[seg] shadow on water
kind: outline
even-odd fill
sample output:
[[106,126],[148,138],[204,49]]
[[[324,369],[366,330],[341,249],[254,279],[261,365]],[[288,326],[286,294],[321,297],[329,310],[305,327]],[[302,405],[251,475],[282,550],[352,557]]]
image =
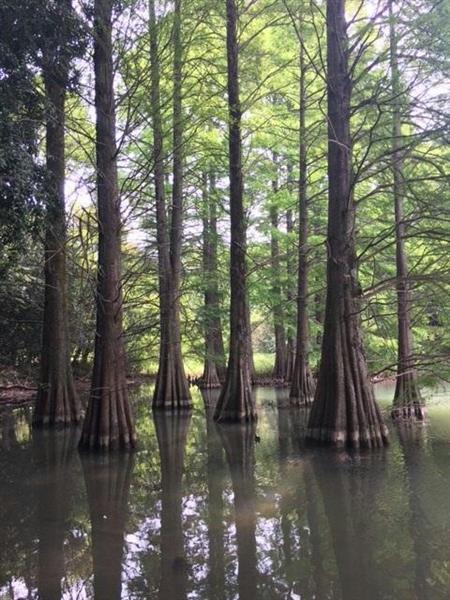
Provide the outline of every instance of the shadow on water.
[[288,407],[287,390],[257,389],[258,425],[216,425],[211,418],[218,393],[217,389],[197,394],[193,415],[152,415],[148,407],[148,392],[136,401],[141,446],[135,454],[90,455],[77,453],[78,430],[31,432],[28,410],[0,412],[0,600],[71,598],[109,600],[123,598],[159,600],[215,599],[414,600],[448,600],[450,587],[450,512],[450,406],[431,407],[429,423],[411,426],[392,425],[391,445],[386,450],[355,453],[304,445],[307,410]]

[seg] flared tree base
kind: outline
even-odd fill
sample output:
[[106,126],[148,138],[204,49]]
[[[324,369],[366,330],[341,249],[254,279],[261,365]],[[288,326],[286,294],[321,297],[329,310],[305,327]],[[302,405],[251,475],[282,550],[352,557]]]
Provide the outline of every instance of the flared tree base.
[[217,422],[251,422],[257,420],[257,415],[252,395],[252,389],[249,376],[246,376],[242,370],[237,372],[229,373],[226,381],[218,400],[214,414],[214,420]]
[[197,383],[199,389],[219,389],[223,386],[222,385],[219,380],[216,382],[212,381],[208,381],[202,378]]
[[414,372],[411,372],[398,375],[391,414],[392,419],[397,420],[414,420],[423,421],[426,416],[426,410],[423,399],[420,392],[416,376]]
[[41,383],[38,389],[33,418],[33,426],[38,428],[41,427],[66,427],[81,422],[82,414],[81,404],[74,387],[72,376],[56,376],[56,374],[48,377],[48,383]]
[[365,428],[361,428],[356,431],[347,431],[346,429],[338,430],[331,428],[324,427],[320,428],[314,428],[308,427],[306,435],[307,440],[320,443],[332,445],[336,447],[367,448],[371,448],[384,447],[388,442],[388,431],[386,425],[379,426],[381,427]]
[[316,392],[309,419],[306,436],[310,440],[336,446],[342,446],[374,448],[386,445],[388,441],[388,431],[374,396],[374,390],[368,376],[366,363],[357,322],[350,319],[341,319],[337,326],[325,330],[322,349],[322,355]]
[[160,365],[157,377],[154,395],[152,405],[153,410],[161,410],[169,412],[176,412],[192,409],[192,403],[191,396],[187,379],[185,375],[184,369],[180,355],[178,359],[169,353],[160,360]]
[[90,450],[107,451],[119,449],[130,450],[136,447],[136,438],[132,414],[129,405],[127,388],[125,384],[117,387],[92,388],[87,413],[79,445],[80,449]]
[[205,364],[204,371],[202,377],[198,381],[198,387],[202,389],[208,389],[221,388],[221,383],[217,371],[215,364],[208,361]]
[[299,369],[295,368],[292,380],[289,397],[291,406],[307,406],[313,403],[315,389],[315,382],[311,372],[308,366],[304,366]]

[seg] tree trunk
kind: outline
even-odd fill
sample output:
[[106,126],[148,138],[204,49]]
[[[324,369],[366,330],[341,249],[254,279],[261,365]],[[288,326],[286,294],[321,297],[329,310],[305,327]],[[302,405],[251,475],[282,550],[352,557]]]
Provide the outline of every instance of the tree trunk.
[[397,40],[395,26],[395,18],[393,12],[393,1],[389,0],[390,38],[390,55],[391,83],[393,100],[392,151],[393,193],[395,211],[396,270],[398,336],[398,354],[396,386],[394,395],[392,417],[424,419],[424,407],[417,380],[417,374],[412,356],[412,348],[413,344],[411,327],[410,310],[411,301],[409,288],[407,256],[405,249],[405,229],[403,203],[403,196],[404,190],[402,168],[401,133],[401,115],[400,102],[401,92],[397,50]]
[[216,369],[221,382],[225,381],[227,365],[226,360],[223,337],[222,321],[220,314],[221,299],[218,282],[219,278],[218,265],[218,244],[219,236],[217,228],[217,209],[218,203],[217,199],[216,180],[215,176],[212,172],[209,177],[209,188],[210,186],[209,196],[211,203],[210,222],[212,262],[211,263],[211,268],[213,275],[212,285],[215,293],[214,303],[216,307],[214,311],[214,316],[212,320],[214,334],[214,352],[216,364]]
[[[286,262],[287,280],[288,278],[286,296],[288,305],[289,317],[290,322],[290,307],[294,306],[295,300],[295,293],[292,284],[296,273],[295,263],[290,252],[287,252]],[[286,373],[285,378],[289,383],[292,379],[295,358],[295,347],[294,338],[289,327],[287,328],[286,368]],[[294,230],[292,210],[288,209],[286,212],[286,231],[289,237]],[[288,166],[289,179],[291,176],[292,167]]]
[[245,299],[246,303],[245,311],[246,317],[246,324],[248,356],[248,361],[250,369],[250,378],[252,383],[256,380],[257,374],[254,360],[254,356],[252,338],[251,311],[249,293],[248,286],[246,286],[246,295]]
[[325,319],[321,361],[317,389],[308,424],[307,437],[337,445],[348,444],[352,445],[381,446],[386,443],[388,433],[375,400],[372,386],[370,382],[360,333],[359,302],[361,291],[356,279],[356,263],[354,234],[355,214],[350,181],[351,142],[350,133],[350,113],[351,81],[348,70],[348,52],[347,27],[345,19],[345,0],[327,1],[328,123],[328,178],[329,182],[327,287]]
[[217,224],[215,190],[215,180],[214,175],[210,175],[208,191],[208,175],[203,173],[202,180],[203,222],[203,259],[205,326],[205,352],[204,369],[201,383],[203,387],[219,387],[225,371],[225,360],[220,313],[217,262]]
[[[272,303],[275,342],[275,361],[273,375],[275,379],[284,381],[286,373],[286,340],[284,326],[284,315],[282,298],[281,283],[280,257],[278,237],[278,210],[276,204],[276,196],[272,200],[270,208],[271,234],[271,259],[272,281]],[[275,175],[272,182],[272,189],[274,197],[278,191],[278,155],[273,151],[273,166],[275,171]]]
[[182,52],[181,29],[181,0],[176,0],[174,6],[173,39],[174,58],[173,67],[173,169],[172,204],[170,230],[166,206],[164,176],[164,153],[160,91],[160,73],[157,25],[154,0],[149,0],[150,53],[151,65],[151,100],[154,141],[154,172],[156,208],[159,280],[160,315],[160,346],[159,365],[153,400],[153,409],[172,410],[190,409],[192,405],[188,383],[185,375],[182,357],[179,306],[181,267],[182,226],[183,208],[183,125],[182,102]]
[[230,286],[231,294],[230,317],[230,349],[226,380],[213,417],[218,421],[230,421],[253,420],[257,417],[252,396],[249,348],[249,321],[247,311],[246,282],[246,225],[243,201],[241,120],[241,111],[239,99],[239,82],[237,24],[237,8],[235,0],[227,0],[227,45],[229,124],[229,159],[231,234],[230,269]]
[[48,191],[46,205],[45,264],[45,293],[40,378],[33,419],[35,426],[46,426],[65,425],[81,420],[81,405],[75,390],[70,358],[67,306],[66,271],[66,235],[64,186],[65,182],[65,91],[68,77],[68,66],[63,60],[60,64],[53,56],[48,56],[43,72],[47,107],[46,124],[46,165],[48,177]]
[[89,402],[80,445],[87,448],[109,449],[115,447],[133,447],[136,442],[133,419],[128,399],[125,365],[125,355],[122,326],[121,251],[121,225],[120,200],[118,188],[115,131],[115,107],[113,85],[112,34],[112,0],[96,0],[94,7],[94,25],[95,29],[94,52],[96,127],[97,187],[97,206],[99,229],[97,303],[97,316],[93,375]]
[[251,600],[258,597],[257,586],[256,527],[255,494],[255,476],[254,472],[255,466],[254,448],[255,440],[255,427],[252,423],[229,427],[220,427],[219,431],[225,451],[233,486],[236,524],[237,553],[238,561],[238,584],[239,598],[243,600]]
[[313,394],[313,380],[309,365],[309,340],[308,317],[308,229],[309,225],[307,189],[307,147],[305,138],[306,134],[305,118],[306,114],[306,69],[303,44],[300,44],[300,93],[299,126],[300,143],[299,150],[299,239],[297,309],[297,329],[296,352],[290,392],[290,397],[293,404],[305,405],[311,402]]
[[124,538],[128,509],[128,498],[134,462],[133,453],[117,454],[113,453],[102,457],[92,457],[82,456],[82,463],[87,493],[91,523],[93,567],[94,573],[94,592],[95,600],[120,600],[122,596],[122,585],[121,581]]
[[161,575],[159,594],[160,599],[182,600],[186,598],[187,574],[183,535],[182,512],[182,479],[184,467],[184,456],[190,421],[190,414],[184,415],[176,414],[172,415],[154,414],[154,420],[161,461]]

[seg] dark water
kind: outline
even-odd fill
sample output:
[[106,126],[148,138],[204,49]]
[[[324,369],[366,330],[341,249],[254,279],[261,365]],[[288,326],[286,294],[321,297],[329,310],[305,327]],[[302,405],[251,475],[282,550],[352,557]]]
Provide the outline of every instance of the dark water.
[[[304,447],[305,411],[282,408],[286,393],[263,388],[257,391],[260,418],[257,427],[216,426],[206,418],[200,393],[192,417],[152,417],[149,407],[150,389],[136,392],[140,449],[132,455],[94,456],[79,455],[76,446],[78,432],[30,433],[30,410],[2,411],[0,420],[0,600],[25,598],[114,600],[120,598],[179,600],[184,599],[358,599],[450,599],[450,398],[443,393],[432,396],[427,425],[392,428],[391,445],[387,450],[356,454]],[[378,389],[382,404],[391,399],[391,388]]]

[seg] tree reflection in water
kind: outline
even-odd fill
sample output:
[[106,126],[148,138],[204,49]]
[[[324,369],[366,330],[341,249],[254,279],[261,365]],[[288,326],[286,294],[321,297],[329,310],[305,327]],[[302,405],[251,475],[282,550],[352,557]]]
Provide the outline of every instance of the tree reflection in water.
[[94,594],[95,600],[118,600],[122,598],[122,564],[124,541],[124,535],[128,511],[128,501],[131,479],[134,463],[134,453],[113,452],[101,454],[90,454],[83,452],[81,458],[88,500],[92,535],[92,549],[94,580]]
[[376,599],[380,597],[377,590],[378,583],[376,571],[373,567],[373,545],[370,534],[377,496],[384,477],[385,463],[385,449],[364,453],[339,451],[332,449],[322,449],[314,452],[310,463],[322,500],[331,536],[341,589],[341,597],[346,600]]
[[319,500],[317,485],[311,465],[309,455],[305,448],[303,435],[307,425],[308,411],[303,406],[278,409],[278,449],[280,476],[278,487],[280,494],[280,524],[282,536],[281,572],[279,577],[280,581],[287,580],[287,597],[294,595],[309,598],[325,598],[332,597],[330,586],[330,578],[325,572],[325,558],[326,548],[323,548],[324,526],[324,516]]
[[160,455],[161,471],[161,573],[159,595],[160,600],[182,600],[186,599],[187,577],[187,566],[183,536],[182,507],[182,481],[186,443],[191,417],[190,413],[182,413],[164,414],[160,412],[154,412],[154,420]]
[[38,545],[38,592],[40,600],[59,600],[62,596],[62,584],[66,571],[64,551],[64,542],[69,526],[68,522],[74,494],[74,472],[76,467],[79,430],[75,428],[66,428],[59,431],[34,430],[33,435],[33,456],[35,463],[35,468],[40,471],[39,483],[36,488],[37,500],[37,531],[39,540]]
[[238,568],[238,580],[239,600],[254,600],[257,596],[257,584],[258,578],[256,548],[255,474],[255,459],[254,450],[256,429],[255,424],[251,423],[233,425],[227,424],[217,426],[224,448],[233,486],[236,529]]
[[421,494],[421,487],[428,467],[426,463],[426,430],[423,423],[404,423],[400,421],[396,423],[396,427],[404,460],[405,468],[406,484],[408,492],[410,519],[410,532],[413,545],[415,566],[414,571],[414,583],[415,593],[414,600],[427,600],[434,595],[430,585],[432,581],[431,574],[431,560],[429,543],[431,538],[431,524],[426,515],[420,498]]
[[24,410],[0,413],[0,472],[0,598],[58,598],[170,600],[278,599],[355,600],[447,600],[450,587],[450,518],[447,506],[450,495],[450,412],[439,412],[439,420],[416,426],[396,424],[390,448],[377,452],[336,452],[332,449],[304,446],[305,410],[283,406],[283,390],[264,389],[261,395],[257,440],[254,425],[218,425],[210,420],[217,389],[203,396],[207,410],[193,411],[192,417],[157,414],[153,420],[143,403],[140,419],[141,445],[135,455],[78,456],[74,429],[55,432],[31,431]]
[[[208,514],[208,597],[220,600],[225,599],[225,586],[224,511],[223,491],[224,487],[224,453],[221,440],[218,433],[217,428],[213,420],[214,401],[205,402],[205,406],[211,407],[207,410],[206,421],[207,443],[207,484],[208,496],[207,500]],[[207,392],[216,392],[221,390],[207,390]],[[215,394],[217,400],[218,395]]]
[[2,412],[0,424],[0,449],[4,451],[8,451],[14,448],[17,444],[16,427],[15,418],[11,407],[5,407]]

